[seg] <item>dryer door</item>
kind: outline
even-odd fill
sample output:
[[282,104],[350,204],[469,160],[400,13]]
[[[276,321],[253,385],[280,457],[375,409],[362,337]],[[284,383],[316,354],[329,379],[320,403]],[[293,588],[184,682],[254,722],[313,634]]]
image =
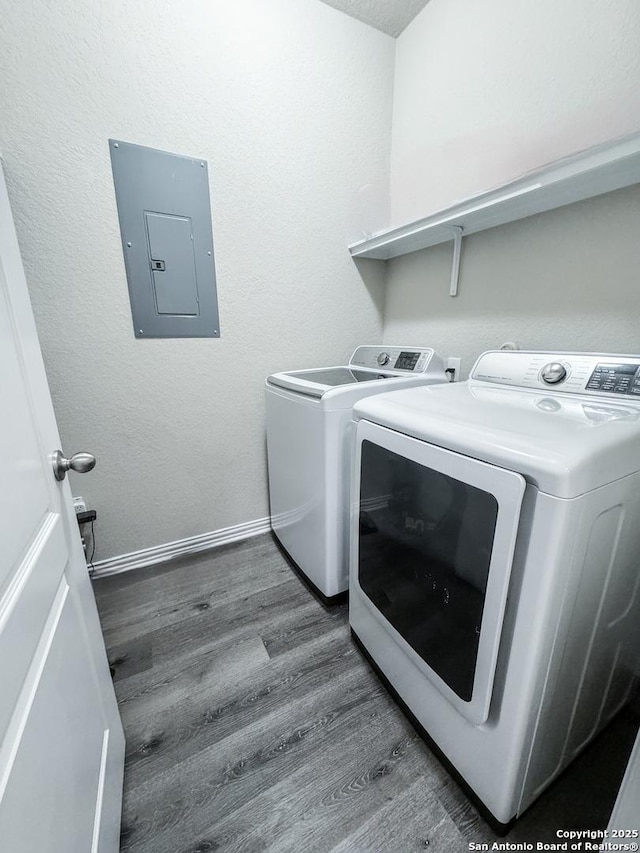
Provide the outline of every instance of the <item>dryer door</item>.
[[477,725],[487,720],[525,480],[521,475],[420,441],[366,421],[358,422],[356,464],[360,472],[359,531],[356,565],[357,583],[373,613],[431,681],[466,718]]

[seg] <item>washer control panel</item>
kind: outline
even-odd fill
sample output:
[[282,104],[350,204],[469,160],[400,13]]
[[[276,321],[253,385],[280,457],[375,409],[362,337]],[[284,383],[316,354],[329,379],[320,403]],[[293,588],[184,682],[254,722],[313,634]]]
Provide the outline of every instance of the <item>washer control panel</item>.
[[571,393],[634,397],[640,398],[640,355],[632,356],[582,353],[564,353],[489,351],[480,356],[470,373],[470,379],[493,384]]
[[410,351],[401,351],[397,358],[394,365],[394,369],[398,369],[414,371],[415,370],[420,356],[420,352]]
[[429,348],[395,347],[388,346],[378,347],[369,345],[357,347],[350,360],[350,366],[378,370],[383,368],[385,373],[425,373],[434,359],[434,351]]

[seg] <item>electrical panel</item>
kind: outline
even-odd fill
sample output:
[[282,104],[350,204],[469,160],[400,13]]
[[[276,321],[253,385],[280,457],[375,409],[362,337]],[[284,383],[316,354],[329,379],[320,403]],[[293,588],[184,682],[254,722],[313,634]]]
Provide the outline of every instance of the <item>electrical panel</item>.
[[110,139],[109,143],[117,206],[135,335],[139,338],[220,337],[217,299],[207,161],[173,154],[117,140]]

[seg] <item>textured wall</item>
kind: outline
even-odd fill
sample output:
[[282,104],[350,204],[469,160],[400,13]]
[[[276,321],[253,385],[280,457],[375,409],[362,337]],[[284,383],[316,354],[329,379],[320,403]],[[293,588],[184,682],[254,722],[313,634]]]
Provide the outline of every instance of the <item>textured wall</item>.
[[[396,41],[396,70],[392,136],[391,209],[395,224],[423,216],[460,198],[498,184],[562,155],[640,128],[640,5],[634,0],[489,0],[432,0]],[[418,340],[463,360],[464,377],[480,352],[514,339],[522,348],[577,349],[640,352],[637,318],[640,307],[640,245],[637,236],[640,208],[640,188],[635,187],[465,238],[458,298],[448,297],[452,246],[442,245],[388,263],[384,341]]]
[[463,357],[462,375],[466,376],[478,355],[484,350],[498,347],[506,341],[513,340],[523,349],[561,349],[640,353],[640,241],[637,236],[640,219],[640,186],[635,186],[471,236],[464,239],[459,295],[453,299],[448,295],[452,248],[445,244],[388,262],[385,340],[421,340],[448,355]]
[[566,154],[640,128],[640,2],[630,0],[432,0],[397,40],[391,170],[391,217],[396,225],[428,214],[459,199],[491,187]]
[[[366,286],[345,250],[348,242],[386,217],[394,41],[315,0],[237,0],[231,5],[195,0],[190,3],[47,0],[0,0],[0,145],[48,375],[65,451],[89,449],[99,457],[95,472],[71,483],[98,511],[98,559],[259,518],[267,514],[263,403],[263,376],[275,370],[343,362],[356,344],[380,339],[383,301],[382,269],[370,269]],[[222,340],[137,340],[133,338],[106,140],[109,136],[209,160]]]

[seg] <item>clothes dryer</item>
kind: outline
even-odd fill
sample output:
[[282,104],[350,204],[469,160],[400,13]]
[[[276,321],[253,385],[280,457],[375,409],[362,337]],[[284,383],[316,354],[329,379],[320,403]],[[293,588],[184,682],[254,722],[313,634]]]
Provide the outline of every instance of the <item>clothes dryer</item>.
[[640,356],[497,351],[485,353],[476,362],[468,382],[415,388],[364,399],[355,404],[351,534],[350,622],[353,634],[402,704],[495,822],[504,826],[521,814],[627,701],[638,651],[640,555]]

